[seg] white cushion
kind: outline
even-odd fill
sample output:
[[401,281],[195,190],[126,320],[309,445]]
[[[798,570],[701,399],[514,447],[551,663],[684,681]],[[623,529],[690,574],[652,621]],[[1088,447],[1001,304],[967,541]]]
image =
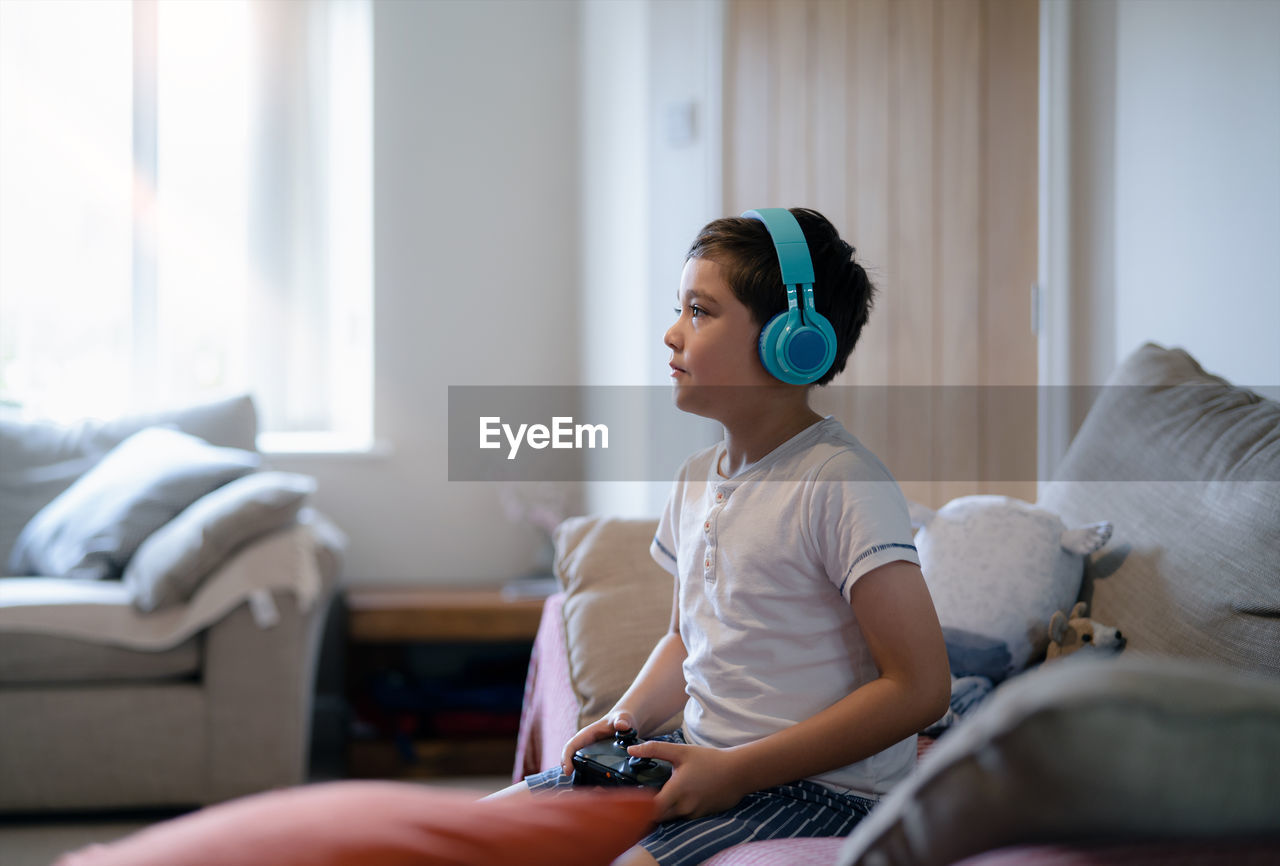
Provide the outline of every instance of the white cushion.
[[913,520],[922,523],[915,540],[924,575],[946,638],[954,676],[984,676],[996,683],[1026,667],[1035,658],[1042,657],[1048,642],[1048,621],[1057,610],[1070,610],[1080,592],[1084,563],[1081,551],[1099,548],[1110,535],[1110,525],[1104,523],[1071,531],[1054,512],[1011,497],[985,495],[956,498],[934,513],[913,505]]

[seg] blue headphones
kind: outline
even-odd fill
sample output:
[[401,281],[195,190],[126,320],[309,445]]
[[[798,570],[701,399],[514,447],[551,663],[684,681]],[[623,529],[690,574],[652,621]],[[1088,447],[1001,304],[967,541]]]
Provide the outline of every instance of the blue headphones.
[[764,326],[759,339],[759,355],[766,370],[777,379],[790,384],[809,384],[821,378],[833,364],[838,339],[830,322],[816,311],[813,292],[814,273],[807,243],[798,222],[786,208],[764,208],[745,212],[740,216],[761,221],[768,231],[776,248],[788,302],[788,311],[777,314]]

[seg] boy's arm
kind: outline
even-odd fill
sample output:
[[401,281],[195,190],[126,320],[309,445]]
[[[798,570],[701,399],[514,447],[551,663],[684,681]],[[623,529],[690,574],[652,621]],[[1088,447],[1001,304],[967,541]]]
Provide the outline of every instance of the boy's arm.
[[877,568],[860,578],[851,589],[851,604],[881,676],[806,720],[753,743],[722,750],[650,742],[631,748],[633,754],[662,758],[690,771],[678,774],[658,795],[661,821],[676,816],[694,817],[729,808],[750,792],[826,772],[866,758],[917,732],[944,714],[949,701],[950,677],[945,645],[935,611],[918,565],[899,560]]
[[682,665],[688,653],[678,630],[678,616],[673,604],[672,629],[659,640],[631,685],[606,716],[579,731],[566,745],[562,753],[562,768],[567,775],[573,771],[571,760],[574,753],[585,745],[611,735],[615,730],[632,728],[642,735],[668,720],[684,707],[687,698]]
[[680,711],[687,701],[686,686],[682,667],[688,652],[679,632],[669,632],[657,644],[631,686],[616,703],[610,714],[625,714],[633,724],[631,725],[638,733],[647,734]]

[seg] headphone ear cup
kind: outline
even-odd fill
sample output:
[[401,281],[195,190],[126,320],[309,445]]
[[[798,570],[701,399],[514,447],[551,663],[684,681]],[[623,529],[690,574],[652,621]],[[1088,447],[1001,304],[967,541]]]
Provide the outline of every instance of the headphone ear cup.
[[806,322],[809,328],[816,335],[815,348],[809,350],[821,358],[808,379],[809,382],[816,381],[826,374],[834,361],[838,344],[834,329],[827,318],[818,313],[814,309],[809,309],[806,315]]
[[784,331],[789,315],[786,311],[775,315],[768,321],[761,332],[758,344],[758,352],[763,366],[771,375],[783,381],[789,381],[788,373],[783,368],[778,360],[779,351],[782,347],[780,343],[784,336]]
[[837,342],[833,328],[826,318],[815,312],[810,312],[807,324],[788,326],[792,319],[792,312],[783,312],[772,317],[762,330],[759,339],[758,350],[763,367],[774,377],[789,384],[809,384],[821,378],[830,367],[835,357]]

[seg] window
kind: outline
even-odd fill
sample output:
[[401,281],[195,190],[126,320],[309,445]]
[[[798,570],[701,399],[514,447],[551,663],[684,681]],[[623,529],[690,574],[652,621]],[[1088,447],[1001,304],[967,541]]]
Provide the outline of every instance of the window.
[[5,0],[0,6],[0,402],[50,417],[109,416],[251,391],[258,402],[265,447],[366,447],[372,436],[372,167],[371,14],[368,0],[209,0],[205,2]]

